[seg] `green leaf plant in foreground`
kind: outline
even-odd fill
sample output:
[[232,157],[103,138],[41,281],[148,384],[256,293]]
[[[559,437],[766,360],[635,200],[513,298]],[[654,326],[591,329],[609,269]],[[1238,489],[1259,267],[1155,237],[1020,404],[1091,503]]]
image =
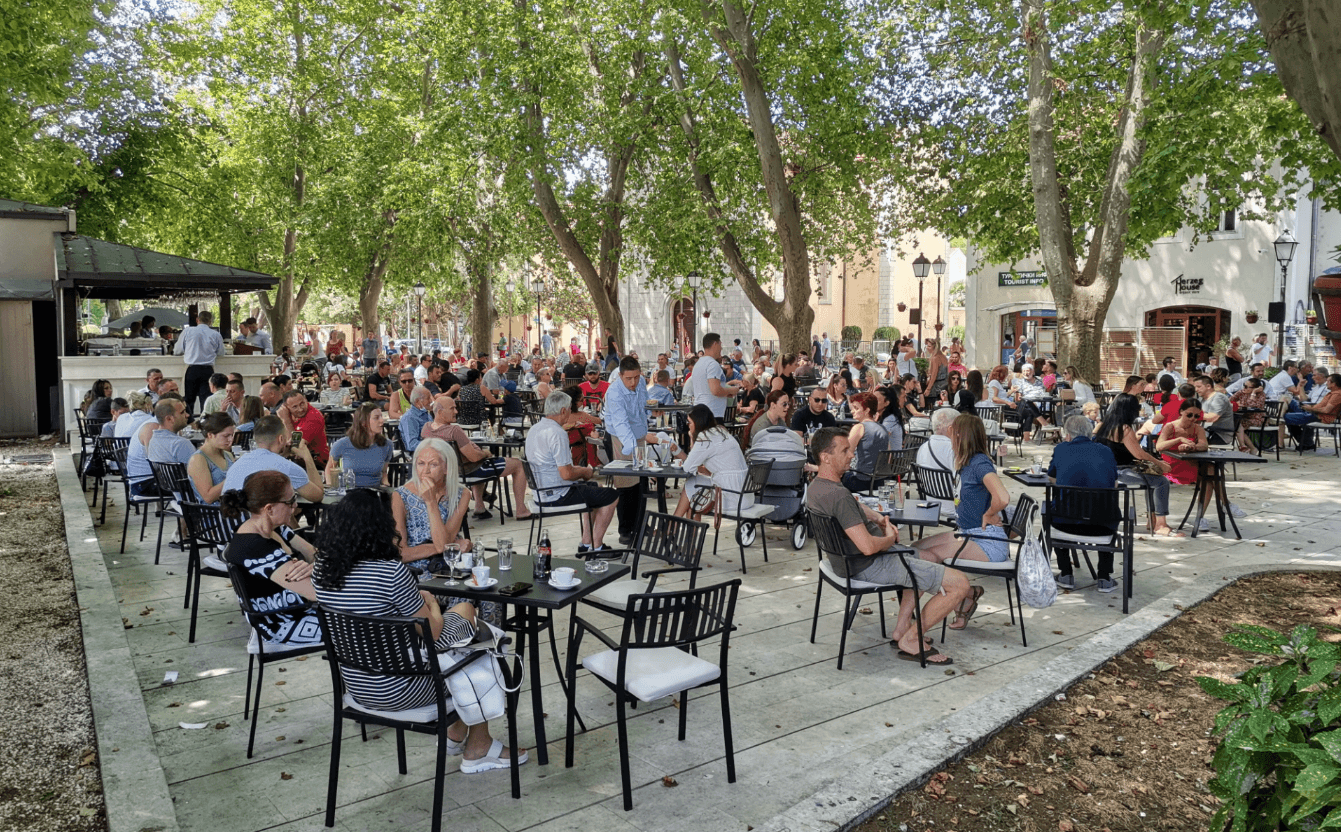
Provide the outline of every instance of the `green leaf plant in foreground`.
[[1211,831],[1253,832],[1271,830],[1321,830],[1341,827],[1341,695],[1340,646],[1320,639],[1316,629],[1301,624],[1287,635],[1262,626],[1239,625],[1224,641],[1243,650],[1281,659],[1280,664],[1256,666],[1242,674],[1234,684],[1207,677],[1197,677],[1204,692],[1232,703],[1216,715],[1215,732],[1223,736],[1211,762],[1216,774],[1208,788],[1224,802],[1209,822]]

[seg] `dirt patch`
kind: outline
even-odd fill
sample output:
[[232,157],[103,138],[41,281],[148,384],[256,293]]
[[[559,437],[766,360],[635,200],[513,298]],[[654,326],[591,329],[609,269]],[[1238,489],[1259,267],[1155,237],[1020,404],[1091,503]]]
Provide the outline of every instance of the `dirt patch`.
[[[4,633],[4,644],[0,646],[0,748],[0,766],[0,829],[29,832],[103,830],[107,828],[80,624],[50,443],[6,443],[0,443],[0,598],[0,632]],[[21,461],[39,458],[44,451],[46,463]]]
[[1209,764],[1217,739],[1211,735],[1215,713],[1228,704],[1202,693],[1194,677],[1212,676],[1228,681],[1264,658],[1226,645],[1221,638],[1237,623],[1252,623],[1287,631],[1298,624],[1340,625],[1341,573],[1288,573],[1249,578],[1228,587],[1112,661],[1054,701],[992,739],[984,748],[933,776],[925,786],[901,796],[874,819],[858,827],[859,832],[920,832],[926,829],[1040,832],[1119,832],[1156,829],[1202,830],[1220,803],[1205,787],[1214,774]]

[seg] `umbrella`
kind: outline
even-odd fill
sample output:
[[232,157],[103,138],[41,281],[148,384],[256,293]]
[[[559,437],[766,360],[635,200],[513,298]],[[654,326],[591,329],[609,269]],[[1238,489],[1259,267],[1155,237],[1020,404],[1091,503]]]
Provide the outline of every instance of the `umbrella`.
[[166,308],[145,308],[125,316],[115,321],[110,322],[107,326],[111,329],[127,329],[132,322],[140,321],[147,315],[154,317],[156,321],[156,326],[168,325],[177,328],[185,327],[189,321],[186,314],[177,310]]

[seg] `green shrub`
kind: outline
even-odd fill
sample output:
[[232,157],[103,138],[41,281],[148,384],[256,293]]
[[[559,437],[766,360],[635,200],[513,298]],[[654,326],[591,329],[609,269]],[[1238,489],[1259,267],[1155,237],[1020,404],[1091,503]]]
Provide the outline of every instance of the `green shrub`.
[[897,341],[900,337],[900,332],[898,328],[890,326],[884,326],[876,329],[872,338],[877,341]]
[[1240,625],[1223,640],[1243,650],[1284,660],[1277,665],[1252,667],[1231,685],[1209,677],[1196,678],[1204,692],[1233,703],[1216,714],[1215,731],[1223,735],[1211,761],[1216,774],[1207,787],[1224,802],[1209,823],[1212,831],[1261,832],[1341,828],[1341,729],[1336,722],[1341,715],[1341,645],[1322,641],[1314,628],[1299,624],[1288,636],[1262,626]]
[[841,331],[842,340],[846,342],[849,341],[860,341],[862,338],[862,329],[857,326],[844,326]]
[[962,341],[965,336],[965,327],[962,325],[956,325],[948,327],[946,337],[950,339],[958,338]]

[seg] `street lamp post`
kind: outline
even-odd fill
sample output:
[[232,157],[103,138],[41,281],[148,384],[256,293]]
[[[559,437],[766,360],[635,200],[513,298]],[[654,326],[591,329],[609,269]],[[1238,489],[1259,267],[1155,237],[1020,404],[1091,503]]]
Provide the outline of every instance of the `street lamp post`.
[[424,353],[422,336],[423,332],[422,305],[422,299],[426,292],[426,288],[422,282],[417,282],[412,288],[417,300],[417,319],[418,323],[417,350],[417,354],[421,355]]
[[1273,243],[1276,258],[1281,268],[1281,305],[1282,313],[1278,332],[1277,361],[1283,364],[1284,358],[1283,341],[1285,322],[1284,314],[1286,305],[1286,285],[1289,266],[1293,258],[1298,243],[1288,230],[1284,230],[1278,238]]
[[508,340],[507,349],[504,351],[506,355],[511,353],[513,341],[513,315],[516,284],[515,280],[511,279],[506,281],[505,288],[508,295],[509,302],[508,307]]
[[941,308],[941,281],[946,269],[946,262],[939,256],[932,263],[932,270],[937,282],[936,293],[937,312],[935,329],[939,347],[939,341],[943,327]]
[[932,263],[920,252],[918,256],[912,263],[912,267],[919,284],[917,338],[919,351],[924,348],[922,328],[923,315],[923,285]]
[[541,297],[545,286],[542,276],[536,275],[531,279],[530,288],[536,300],[537,308],[536,324],[537,332],[538,344],[541,348],[543,354],[543,340],[544,332],[541,314]]
[[[693,310],[694,314],[692,320],[695,325],[695,334],[697,337],[697,319],[701,313],[698,304],[697,293],[702,281],[701,275],[696,271],[692,271],[687,275],[687,279],[692,291],[692,296]],[[695,347],[692,342],[686,345],[686,353],[695,352]],[[689,356],[686,354],[685,359]]]

